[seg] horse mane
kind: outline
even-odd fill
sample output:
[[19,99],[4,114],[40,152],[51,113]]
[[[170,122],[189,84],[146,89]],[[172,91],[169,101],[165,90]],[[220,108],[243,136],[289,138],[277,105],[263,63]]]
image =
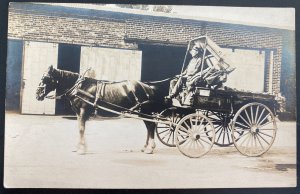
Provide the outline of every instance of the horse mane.
[[55,69],[53,69],[53,71],[54,75],[58,76],[62,78],[68,77],[66,78],[71,78],[76,79],[74,78],[79,79],[77,78],[81,75],[80,74],[65,70]]

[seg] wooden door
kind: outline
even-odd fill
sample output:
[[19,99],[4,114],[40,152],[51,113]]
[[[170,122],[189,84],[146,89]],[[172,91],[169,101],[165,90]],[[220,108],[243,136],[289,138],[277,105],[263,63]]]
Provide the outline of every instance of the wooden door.
[[265,72],[265,51],[260,52],[256,50],[251,50],[235,49],[233,53],[231,49],[223,49],[225,54],[225,58],[228,59],[228,63],[237,68],[233,72],[228,75],[226,85],[230,87],[235,88],[241,90],[256,92],[264,92],[265,76],[264,78]]
[[94,47],[82,47],[81,50],[80,73],[84,73],[88,68],[92,68],[87,74],[87,76],[93,78],[101,80],[117,81],[128,80],[141,80],[141,65],[142,51],[133,50],[117,49]]
[[47,114],[51,115],[55,114],[55,100],[44,99],[44,101],[40,101],[36,100],[36,90],[39,83],[43,74],[51,64],[53,67],[57,67],[58,45],[54,43],[32,42],[26,41],[24,45],[23,64],[22,88],[21,89],[22,93],[21,102],[21,114]]

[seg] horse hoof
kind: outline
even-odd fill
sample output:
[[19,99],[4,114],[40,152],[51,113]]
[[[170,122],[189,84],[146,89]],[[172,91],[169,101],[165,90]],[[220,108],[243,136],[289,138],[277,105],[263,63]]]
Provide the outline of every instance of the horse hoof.
[[153,154],[154,153],[153,150],[145,150],[145,153],[148,154]]
[[83,150],[79,150],[76,152],[80,155],[85,155],[87,153]]

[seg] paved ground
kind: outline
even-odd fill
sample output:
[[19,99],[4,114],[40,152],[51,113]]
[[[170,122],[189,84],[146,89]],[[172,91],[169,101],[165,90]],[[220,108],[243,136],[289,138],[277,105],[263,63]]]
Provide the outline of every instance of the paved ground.
[[141,121],[131,119],[93,120],[87,123],[86,139],[88,144],[88,152],[85,156],[72,152],[77,143],[78,135],[77,122],[71,118],[67,119],[61,116],[44,116],[22,115],[10,113],[6,115],[5,144],[5,172],[4,183],[5,187],[40,188],[216,188],[239,187],[291,187],[296,186],[296,122],[278,122],[278,129],[277,137],[271,149],[264,156],[252,158],[241,155],[234,147],[221,148],[216,146],[204,157],[197,159],[191,159],[184,156],[175,148],[168,148],[156,140],[157,145],[156,152],[151,155],[141,153],[140,149],[144,144],[146,133],[145,127]]

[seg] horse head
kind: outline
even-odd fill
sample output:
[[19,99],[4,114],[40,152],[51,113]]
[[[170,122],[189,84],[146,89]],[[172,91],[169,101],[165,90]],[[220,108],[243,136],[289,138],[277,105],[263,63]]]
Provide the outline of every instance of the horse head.
[[54,69],[52,65],[48,68],[48,69],[43,75],[36,91],[36,99],[40,101],[44,100],[45,96],[50,93],[50,92],[55,90],[57,87],[57,81],[54,76]]

